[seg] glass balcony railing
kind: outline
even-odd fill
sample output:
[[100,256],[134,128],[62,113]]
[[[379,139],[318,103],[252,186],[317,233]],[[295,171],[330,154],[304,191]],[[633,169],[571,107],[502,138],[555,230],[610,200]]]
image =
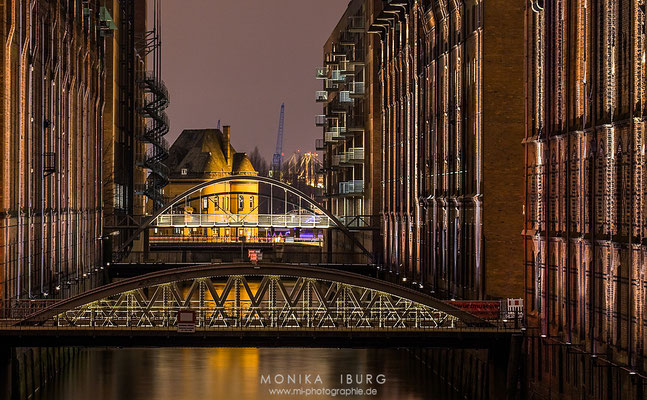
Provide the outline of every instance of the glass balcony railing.
[[315,118],[315,125],[318,126],[322,127],[326,125],[327,121],[326,115],[316,115]]
[[333,82],[337,83],[344,82],[346,78],[346,76],[342,73],[343,71],[338,69],[336,70],[331,71],[331,78]]
[[316,69],[316,78],[319,79],[326,79],[328,76],[328,72],[327,68],[323,67],[319,67],[317,68]]
[[347,153],[347,162],[363,162],[364,160],[364,148],[362,147],[357,147],[355,148],[350,148],[348,152]]
[[339,182],[339,194],[353,194],[362,193],[364,190],[364,180],[352,180],[345,182]]
[[365,93],[365,83],[363,82],[352,82],[351,86],[352,90],[351,89],[350,95],[356,97],[362,97]]
[[334,142],[343,138],[337,129],[332,129],[334,130],[326,131],[325,134],[325,141],[328,142]]
[[352,103],[355,101],[354,100],[350,95],[350,91],[340,91],[339,94],[339,102],[342,103]]
[[328,92],[326,91],[316,91],[316,95],[315,96],[316,102],[327,102],[328,100]]

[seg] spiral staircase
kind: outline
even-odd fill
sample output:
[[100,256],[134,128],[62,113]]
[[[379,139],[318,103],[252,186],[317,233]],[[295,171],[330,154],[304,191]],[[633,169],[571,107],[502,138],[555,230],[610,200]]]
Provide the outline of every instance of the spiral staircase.
[[142,166],[150,171],[142,193],[154,202],[154,209],[160,208],[164,204],[162,189],[168,182],[168,169],[163,162],[169,155],[168,144],[164,137],[169,131],[169,121],[165,111],[169,104],[168,92],[163,81],[157,77],[155,73],[147,72],[138,79],[138,83],[145,94],[144,104],[139,111],[146,120],[145,128],[138,139],[143,142],[150,145],[141,163]]

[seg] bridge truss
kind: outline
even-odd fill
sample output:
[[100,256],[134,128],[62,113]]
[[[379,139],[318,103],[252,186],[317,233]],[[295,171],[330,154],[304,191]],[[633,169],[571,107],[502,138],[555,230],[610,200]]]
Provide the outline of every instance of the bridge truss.
[[224,281],[203,278],[160,285],[145,289],[136,289],[107,298],[61,313],[54,318],[57,326],[106,327],[166,327],[176,325],[178,311],[184,309],[196,310],[197,327],[211,329],[236,327],[255,328],[309,328],[320,329],[341,328],[429,328],[454,327],[458,319],[447,313],[401,297],[361,287],[314,279],[273,276],[230,276]]
[[23,320],[22,324],[30,325],[35,324],[62,327],[116,329],[122,328],[163,329],[177,325],[178,311],[195,310],[198,329],[211,330],[236,328],[259,329],[304,329],[310,331],[330,330],[335,328],[414,330],[451,329],[483,321],[433,298],[391,283],[351,273],[310,267],[267,264],[255,267],[247,265],[215,265],[203,267],[192,267],[154,273],[112,284],[61,302]]

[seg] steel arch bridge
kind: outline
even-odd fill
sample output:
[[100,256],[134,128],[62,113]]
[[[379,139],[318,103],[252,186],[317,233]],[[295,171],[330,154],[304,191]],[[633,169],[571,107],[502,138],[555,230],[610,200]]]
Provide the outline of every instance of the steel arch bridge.
[[411,331],[448,330],[485,324],[482,320],[425,294],[388,282],[348,272],[295,265],[266,264],[260,265],[238,264],[216,264],[208,266],[190,267],[156,272],[103,286],[59,302],[20,321],[17,325],[115,330],[135,328],[152,331],[176,326],[178,311],[188,309],[196,311],[198,330],[215,331],[233,328],[256,331],[266,329],[278,332],[297,329],[309,332],[333,332],[340,329]]
[[[373,259],[374,257],[339,219],[301,191],[289,185],[271,178],[252,175],[234,175],[217,178],[203,182],[185,191],[166,203],[142,223],[128,239],[117,249],[117,254],[124,254],[137,238],[146,230],[152,228],[207,228],[230,227],[283,228],[303,228],[326,229],[335,228],[341,230],[361,252]],[[229,194],[263,196],[257,192],[217,192],[202,196],[203,190],[212,186],[233,182],[261,183],[269,186],[270,190],[269,201],[269,213],[258,214],[258,205],[252,210],[241,213],[233,213],[220,209],[219,213],[202,213],[202,206],[197,207],[201,211],[197,213],[177,212],[183,203],[186,204],[218,195]],[[273,188],[277,188],[283,191],[284,197],[280,200],[284,207],[283,212],[275,213]],[[288,212],[288,205],[292,207]]]

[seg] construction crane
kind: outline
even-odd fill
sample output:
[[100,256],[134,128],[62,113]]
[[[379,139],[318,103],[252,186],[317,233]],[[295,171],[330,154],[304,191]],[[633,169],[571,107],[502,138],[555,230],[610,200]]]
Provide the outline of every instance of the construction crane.
[[284,129],[284,103],[282,103],[280,112],[279,125],[277,134],[277,138],[276,149],[272,161],[272,167],[270,172],[270,176],[280,181],[281,166],[283,155],[282,149]]

